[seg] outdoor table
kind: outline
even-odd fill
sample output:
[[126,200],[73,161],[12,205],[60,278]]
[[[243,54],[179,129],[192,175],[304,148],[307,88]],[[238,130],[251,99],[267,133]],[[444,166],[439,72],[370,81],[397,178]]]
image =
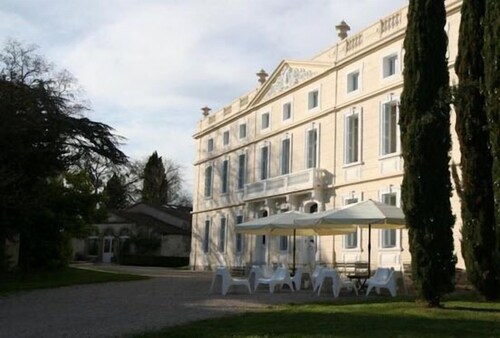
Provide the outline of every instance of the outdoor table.
[[346,276],[351,280],[356,280],[356,286],[358,290],[359,291],[364,292],[366,289],[366,283],[368,279],[370,276],[367,274],[350,274]]

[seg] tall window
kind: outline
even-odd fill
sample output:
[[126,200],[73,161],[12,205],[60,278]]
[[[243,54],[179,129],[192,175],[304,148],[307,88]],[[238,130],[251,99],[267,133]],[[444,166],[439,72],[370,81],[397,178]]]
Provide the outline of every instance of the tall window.
[[290,173],[290,160],[291,146],[291,142],[290,138],[286,138],[282,140],[281,145],[281,173],[282,175]]
[[205,189],[204,193],[205,197],[211,197],[212,195],[212,166],[208,166],[205,170]]
[[360,73],[359,71],[355,71],[353,72],[348,74],[347,77],[347,92],[352,92],[358,90],[360,85]]
[[283,121],[287,121],[287,120],[291,119],[292,113],[292,106],[291,102],[286,102],[288,103],[283,104],[283,113],[282,117]]
[[383,77],[385,78],[393,75],[397,73],[398,58],[398,54],[393,54],[383,58]]
[[359,112],[355,111],[345,117],[345,164],[355,163],[360,161],[360,116]]
[[208,138],[207,145],[207,150],[209,153],[213,152],[214,148],[214,140],[215,139],[211,138],[209,140]]
[[204,232],[203,243],[203,251],[204,253],[208,253],[209,252],[210,236],[210,220],[206,219],[208,220],[205,220]]
[[261,148],[260,165],[260,180],[264,180],[268,178],[269,166],[269,146],[266,145]]
[[[394,229],[385,229],[381,230],[381,242],[382,248],[395,248],[396,246],[396,230]],[[396,193],[388,193],[382,195],[382,202],[386,204],[395,206],[397,201],[397,197]]]
[[261,114],[261,128],[262,130],[267,129],[270,127],[270,116],[269,112],[268,112]]
[[224,217],[220,219],[219,238],[218,248],[219,252],[225,252],[226,241],[226,218]]
[[287,251],[288,249],[288,236],[280,236],[279,239],[279,250],[282,251]]
[[[244,239],[243,234],[237,232],[236,237],[235,250],[237,254],[241,254],[243,251],[243,244],[244,246],[243,239]],[[243,222],[243,215],[237,215],[236,218],[236,224],[239,224]]]
[[306,168],[315,168],[317,165],[317,148],[318,136],[318,132],[317,128],[312,128],[307,131],[307,141]]
[[[345,248],[348,249],[354,249],[358,247],[358,231],[355,231],[355,232],[345,235]],[[345,201],[345,205],[353,204],[358,202],[358,198],[350,198]]]
[[239,190],[244,189],[244,187],[246,179],[246,154],[240,154],[238,157],[238,163],[237,182],[237,189]]
[[398,138],[397,136],[398,110],[398,106],[396,101],[391,101],[382,105],[381,124],[382,129],[381,132],[381,154],[384,155],[392,154],[397,152],[397,142]]
[[310,91],[308,94],[308,109],[310,110],[319,107],[319,91],[317,88],[316,90]]
[[230,135],[229,131],[224,131],[223,136],[223,145],[225,146],[229,145]]
[[228,183],[229,177],[228,179],[229,173],[229,162],[227,159],[222,162],[221,173],[221,193],[224,194],[228,193]]
[[239,125],[239,139],[243,139],[246,138],[247,134],[247,127],[246,123],[243,123]]

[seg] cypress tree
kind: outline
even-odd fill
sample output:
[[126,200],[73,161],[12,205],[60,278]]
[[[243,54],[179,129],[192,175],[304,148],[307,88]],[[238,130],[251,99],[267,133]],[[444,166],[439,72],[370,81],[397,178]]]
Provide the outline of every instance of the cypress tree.
[[478,291],[488,299],[496,299],[498,295],[498,272],[495,261],[495,220],[491,170],[492,166],[492,159],[489,147],[489,137],[488,126],[485,109],[485,99],[480,86],[484,76],[484,65],[481,53],[483,45],[483,23],[485,0],[464,0],[461,9],[461,19],[459,37],[458,54],[455,65],[455,70],[459,80],[459,84],[455,93],[456,131],[460,143],[462,176],[460,197],[461,201],[462,229],[462,254],[465,262],[468,279],[475,286]]
[[412,259],[412,277],[419,295],[432,307],[439,306],[442,295],[453,290],[456,258],[453,254],[453,233],[454,217],[451,211],[451,184],[449,166],[451,142],[450,129],[450,100],[449,77],[446,58],[447,38],[444,28],[446,20],[444,0],[409,0],[408,21],[404,43],[405,52],[404,85],[401,99],[400,124],[404,164],[404,175],[402,187],[402,201],[409,231],[409,242]]
[[497,0],[486,0],[484,27],[484,42],[483,53],[485,64],[485,81],[486,111],[490,134],[490,142],[493,161],[492,177],[493,181],[493,190],[495,202],[496,231],[497,239],[497,254],[499,253],[500,239],[500,231],[499,227],[500,219],[500,47],[499,43],[500,39],[500,2]]
[[168,201],[168,186],[165,169],[162,160],[162,158],[158,156],[156,150],[149,158],[147,163],[144,169],[144,180],[142,194],[142,201],[157,204],[166,204]]
[[128,205],[128,195],[127,188],[122,177],[114,173],[112,177],[108,181],[104,190],[105,201],[105,205],[107,209],[113,209],[118,210],[126,208]]

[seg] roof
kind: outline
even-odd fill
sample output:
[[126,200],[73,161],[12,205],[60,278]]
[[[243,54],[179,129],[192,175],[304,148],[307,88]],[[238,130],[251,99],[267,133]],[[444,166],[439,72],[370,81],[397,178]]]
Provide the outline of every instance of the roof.
[[140,204],[142,204],[157,210],[168,214],[186,221],[191,225],[192,218],[191,214],[192,210],[192,207],[188,207],[184,206],[168,204],[166,205],[155,204],[142,202],[139,202],[127,208],[130,209]]
[[148,215],[142,213],[134,212],[122,211],[124,210],[117,211],[115,210],[111,212],[125,219],[134,223],[138,226],[150,227],[156,232],[163,234],[170,234],[189,235],[191,232],[178,227],[167,223]]

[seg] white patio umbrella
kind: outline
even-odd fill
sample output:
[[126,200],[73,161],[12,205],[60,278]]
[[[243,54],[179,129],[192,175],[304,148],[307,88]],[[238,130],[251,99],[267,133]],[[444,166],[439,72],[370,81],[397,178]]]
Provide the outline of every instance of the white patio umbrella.
[[323,213],[308,214],[293,210],[287,212],[275,214],[267,217],[258,218],[242,223],[235,225],[235,232],[240,233],[259,235],[293,236],[293,271],[295,271],[295,258],[296,254],[295,239],[296,235],[303,236],[326,235],[347,234],[355,231],[356,227],[352,225],[347,225],[336,227],[330,227],[325,229],[310,227],[304,227],[298,228],[294,223],[299,219],[310,219],[311,217]]
[[335,229],[350,226],[354,226],[367,227],[369,231],[368,246],[368,272],[371,273],[370,267],[371,259],[371,228],[384,229],[399,229],[404,228],[406,223],[403,211],[398,207],[389,205],[369,199],[369,200],[350,205],[342,209],[328,211],[316,214],[312,214],[307,217],[300,218],[295,220],[295,226],[298,231],[305,229],[315,229],[319,232],[326,231],[330,228]]

